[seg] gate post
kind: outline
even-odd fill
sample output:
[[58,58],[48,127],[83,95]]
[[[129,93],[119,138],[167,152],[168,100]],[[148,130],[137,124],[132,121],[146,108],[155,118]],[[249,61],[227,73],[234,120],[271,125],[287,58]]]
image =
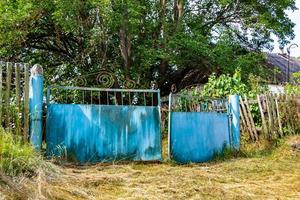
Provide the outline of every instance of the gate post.
[[42,145],[43,127],[43,118],[42,120],[43,114],[43,69],[41,65],[37,64],[36,63],[31,70],[30,82],[29,95],[29,101],[30,123],[30,142],[36,150],[40,150]]
[[239,95],[230,95],[229,100],[229,108],[231,116],[232,121],[231,122],[231,131],[230,129],[231,135],[231,144],[233,148],[238,150],[240,147],[240,119],[239,100]]

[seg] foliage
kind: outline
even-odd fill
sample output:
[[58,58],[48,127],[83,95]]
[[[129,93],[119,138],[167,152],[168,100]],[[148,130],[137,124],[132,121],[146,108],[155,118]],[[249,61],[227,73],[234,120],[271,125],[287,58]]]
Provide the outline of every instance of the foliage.
[[209,77],[208,83],[204,85],[203,89],[200,92],[202,96],[208,97],[221,98],[225,98],[231,95],[237,94],[238,95],[244,95],[251,96],[249,97],[255,96],[261,92],[265,89],[259,82],[259,77],[252,75],[249,76],[249,80],[247,80],[247,82],[242,80],[242,75],[240,70],[236,70],[233,76],[223,74],[218,77],[214,74]]
[[240,71],[237,71],[232,77],[228,75],[222,74],[222,75],[218,77],[215,75],[210,76],[210,77],[207,84],[206,84],[201,92],[203,96],[216,97],[226,97],[230,95],[231,94],[243,94],[247,92],[247,87],[241,80],[241,76]]
[[0,2],[0,57],[9,60],[40,63],[44,66],[47,79],[47,83],[58,81],[62,83],[72,80],[73,77],[91,73],[102,68],[109,69],[116,73],[120,72],[124,77],[133,79],[143,87],[149,86],[151,81],[156,80],[160,87],[171,84],[168,80],[172,74],[181,69],[197,68],[207,72],[228,73],[232,75],[238,66],[245,76],[250,73],[259,72],[259,64],[263,58],[261,54],[255,53],[265,48],[271,48],[271,32],[279,37],[279,41],[283,44],[294,37],[292,29],[294,25],[285,13],[287,9],[296,9],[294,0],[253,1],[221,0],[176,0],[172,1],[100,0],[76,0],[72,1],[62,0],[53,1],[49,0],[40,1],[36,0],[7,0]]
[[289,84],[285,85],[284,89],[286,94],[300,94],[300,72],[295,72],[297,73],[293,73],[293,77],[295,82],[295,84],[287,83]]
[[35,173],[37,169],[41,166],[43,162],[41,158],[28,143],[23,143],[18,139],[14,137],[11,133],[7,132],[0,128],[0,171],[8,175],[12,175],[13,176],[22,174],[29,175]]

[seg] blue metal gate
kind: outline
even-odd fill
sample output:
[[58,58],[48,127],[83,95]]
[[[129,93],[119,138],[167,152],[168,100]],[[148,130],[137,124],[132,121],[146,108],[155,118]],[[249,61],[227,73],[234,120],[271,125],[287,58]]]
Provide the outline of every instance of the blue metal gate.
[[88,162],[108,162],[116,160],[129,160],[150,161],[162,159],[161,152],[160,108],[160,94],[159,90],[132,90],[110,89],[83,88],[75,87],[58,87],[50,86],[47,91],[47,122],[46,132],[47,152],[48,156],[65,156],[69,159],[77,161],[81,163]]
[[170,158],[180,163],[197,162],[203,162],[211,160],[217,154],[222,152],[226,147],[230,147],[232,139],[231,124],[231,116],[229,113],[229,104],[227,99],[207,99],[197,98],[192,96],[171,94],[169,98],[169,154]]

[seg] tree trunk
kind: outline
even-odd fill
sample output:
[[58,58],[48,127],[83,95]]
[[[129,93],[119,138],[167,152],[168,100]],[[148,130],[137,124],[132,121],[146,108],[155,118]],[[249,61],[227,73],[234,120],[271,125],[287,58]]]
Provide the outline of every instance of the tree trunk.
[[122,57],[124,61],[125,69],[126,73],[128,73],[130,69],[131,65],[131,41],[130,34],[128,32],[128,28],[126,26],[122,26],[119,31],[120,45],[120,49]]
[[124,61],[126,76],[129,74],[131,66],[131,48],[132,44],[131,43],[131,38],[129,30],[129,25],[128,27],[129,21],[128,10],[127,5],[123,5],[123,20],[119,31],[120,45],[120,49],[122,57]]
[[[162,41],[163,41],[160,48],[163,50],[165,49],[166,45],[166,36],[167,34],[165,29],[166,17],[166,0],[160,0],[160,33],[160,37],[162,37]],[[160,74],[165,74],[167,70],[168,65],[168,61],[166,59],[162,58],[162,60],[160,62]]]
[[177,27],[183,15],[184,11],[184,0],[174,0],[174,21],[176,24]]

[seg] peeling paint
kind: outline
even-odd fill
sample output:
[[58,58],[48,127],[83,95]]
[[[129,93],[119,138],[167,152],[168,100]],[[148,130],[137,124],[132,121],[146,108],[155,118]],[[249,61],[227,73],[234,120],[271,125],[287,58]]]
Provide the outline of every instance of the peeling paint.
[[178,162],[182,163],[197,162],[204,162],[208,161],[212,159],[216,153],[220,153],[225,147],[230,145],[230,141],[229,120],[228,114],[224,113],[220,113],[212,112],[208,113],[200,112],[171,112],[170,114],[171,120],[170,129],[170,153],[171,158]]
[[72,157],[77,161],[81,163],[91,162],[91,163],[108,161],[121,160],[150,161],[162,159],[161,150],[161,137],[159,107],[143,106],[122,106],[100,105],[59,104],[49,104],[47,110],[47,127],[46,131],[47,153],[48,156],[61,156],[66,151],[68,157]]

